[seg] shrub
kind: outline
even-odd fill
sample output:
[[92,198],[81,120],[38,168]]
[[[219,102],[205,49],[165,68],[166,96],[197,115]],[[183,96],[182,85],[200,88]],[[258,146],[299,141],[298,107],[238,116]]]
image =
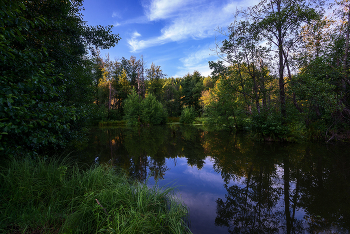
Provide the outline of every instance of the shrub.
[[141,99],[134,89],[133,89],[131,93],[129,94],[127,98],[124,102],[124,118],[129,126],[135,126],[139,124],[139,119],[142,112],[141,109]]
[[142,123],[147,124],[157,125],[161,124],[165,124],[167,119],[167,114],[165,109],[164,109],[162,104],[158,101],[156,99],[151,93],[146,98],[141,101],[141,96],[140,98],[134,89],[125,101],[124,111],[125,115],[124,118],[129,126],[136,126]]
[[157,101],[155,96],[151,94],[150,94],[142,101],[141,106],[141,121],[144,123],[156,125],[163,124],[165,124],[167,119],[167,114],[162,104],[158,101]]
[[183,109],[180,117],[180,122],[184,124],[192,124],[196,117],[196,112],[194,108],[195,107],[187,107]]
[[282,124],[282,121],[280,117],[276,115],[270,114],[272,113],[259,113],[261,114],[256,114],[252,116],[252,120],[251,122],[252,126],[252,130],[255,134],[255,137],[257,137],[264,140],[269,139],[283,139],[286,137],[287,133],[288,132],[286,127]]

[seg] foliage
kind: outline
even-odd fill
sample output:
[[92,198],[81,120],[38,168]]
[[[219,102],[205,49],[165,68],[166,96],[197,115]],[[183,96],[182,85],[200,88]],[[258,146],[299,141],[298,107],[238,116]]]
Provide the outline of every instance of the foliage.
[[136,126],[142,124],[150,124],[154,125],[165,124],[167,119],[167,114],[165,109],[164,109],[162,104],[158,101],[156,99],[152,94],[147,95],[147,96],[144,100],[137,94],[135,90],[132,90],[131,94],[129,94],[127,99],[125,100],[125,104],[124,108],[125,116],[124,118],[129,126]]
[[140,125],[140,117],[142,113],[141,98],[136,92],[137,91],[133,90],[132,91],[128,96],[124,103],[124,118],[129,126],[137,126],[139,123]]
[[287,134],[287,129],[282,123],[282,119],[281,117],[277,115],[273,115],[269,113],[260,113],[262,114],[257,114],[253,115],[252,120],[252,130],[254,134],[254,138],[258,139],[259,140],[265,140],[269,141],[274,140],[284,140]]
[[203,89],[203,79],[201,75],[197,70],[193,74],[189,74],[185,76],[182,80],[181,84],[182,88],[182,95],[181,99],[183,107],[190,106],[194,107],[196,112],[199,114],[201,111],[200,101],[201,93]]
[[144,100],[142,100],[141,107],[141,121],[146,124],[150,124],[154,125],[165,124],[167,120],[167,114],[165,109],[164,109],[162,104],[158,101],[157,101],[155,96],[151,94],[148,94]]
[[184,221],[188,210],[171,196],[171,189],[162,189],[157,187],[149,188],[147,185],[131,181],[122,173],[109,166],[99,166],[83,171],[65,162],[60,163],[56,160],[35,160],[27,158],[23,160],[11,160],[6,168],[1,168],[0,179],[1,184],[0,195],[2,201],[0,205],[0,230],[5,233],[20,232],[39,232],[51,233],[59,231],[61,233],[93,233],[104,232],[127,233],[181,233],[190,232]]
[[153,94],[157,99],[159,101],[161,100],[162,92],[163,91],[162,88],[163,87],[162,82],[162,78],[164,78],[166,76],[160,68],[160,66],[157,66],[153,63],[152,63],[150,68],[148,69],[146,69],[147,79],[148,77],[147,85],[147,89],[148,93]]
[[[328,141],[334,139],[340,139],[348,137],[350,116],[348,68],[350,29],[350,13],[347,1],[340,1],[331,5],[335,13],[335,18],[330,19],[325,17],[321,20],[322,6],[313,5],[312,1],[300,0],[296,1],[282,0],[275,1],[264,0],[244,11],[237,11],[235,21],[228,27],[228,31],[223,33],[227,37],[218,48],[223,61],[209,62],[209,67],[213,69],[212,80],[216,80],[216,84],[202,92],[201,102],[209,123],[224,126],[250,128],[259,138],[281,139],[293,141],[303,139],[307,135]],[[229,64],[225,66],[224,61]]]
[[194,107],[185,107],[182,111],[180,118],[180,123],[187,124],[192,124],[194,121],[196,117],[196,112]]
[[1,1],[1,14],[0,31],[1,35],[0,48],[0,124],[1,139],[0,148],[0,154],[22,154],[30,151],[35,154],[54,148],[63,147],[71,140],[77,137],[81,128],[89,119],[88,115],[93,96],[91,69],[91,62],[85,57],[88,46],[95,46],[105,48],[115,45],[120,38],[116,35],[110,34],[110,27],[90,27],[85,25],[79,12],[83,1],[67,1],[51,0],[49,1]]
[[181,103],[181,96],[182,91],[180,83],[181,83],[181,79],[177,78],[167,78],[169,79],[165,79],[163,87],[163,95],[162,102],[165,107],[167,110],[168,115],[173,117],[177,117],[181,115],[182,106]]

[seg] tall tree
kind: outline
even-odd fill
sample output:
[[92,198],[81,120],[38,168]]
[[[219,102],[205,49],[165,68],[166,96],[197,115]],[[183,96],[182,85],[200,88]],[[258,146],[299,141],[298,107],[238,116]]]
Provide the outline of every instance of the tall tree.
[[279,85],[280,107],[280,111],[284,120],[286,117],[286,98],[284,74],[284,68],[289,66],[289,60],[290,52],[295,44],[300,40],[300,32],[304,23],[309,21],[318,17],[318,15],[314,9],[310,7],[310,4],[304,0],[263,0],[255,6],[248,9],[247,14],[255,28],[257,33],[259,34],[276,48],[278,56],[278,73]]
[[[226,55],[225,60],[234,67],[240,79],[238,81],[241,85],[241,91],[246,99],[249,97],[255,104],[257,112],[259,113],[266,103],[266,85],[268,78],[266,65],[270,62],[266,59],[268,58],[269,49],[259,45],[261,43],[261,39],[258,34],[255,33],[255,28],[251,26],[249,22],[245,21],[241,21],[237,23],[235,21],[229,28],[230,35],[228,39],[224,40],[221,49],[220,47],[220,52]],[[243,81],[243,72],[249,77],[249,81]],[[246,84],[249,88],[244,88]],[[259,101],[262,97],[262,102]]]
[[146,69],[146,75],[148,79],[147,85],[147,89],[148,93],[153,93],[159,102],[161,100],[162,92],[162,88],[163,84],[162,83],[162,79],[166,76],[161,69],[160,66],[157,66],[153,63],[152,63],[150,68],[148,69]]

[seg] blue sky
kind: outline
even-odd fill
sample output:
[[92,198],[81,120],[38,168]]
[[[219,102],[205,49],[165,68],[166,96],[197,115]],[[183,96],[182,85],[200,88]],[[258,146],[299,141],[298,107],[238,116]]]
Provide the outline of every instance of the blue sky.
[[120,35],[122,39],[114,48],[102,51],[101,55],[104,56],[109,53],[111,59],[129,58],[133,55],[139,58],[142,54],[147,68],[153,63],[161,68],[168,77],[181,77],[196,70],[205,76],[210,75],[210,70],[208,65],[208,61],[216,61],[218,58],[215,52],[215,43],[222,41],[225,37],[218,33],[217,28],[220,27],[226,29],[233,20],[233,15],[235,10],[255,5],[257,0],[125,0],[84,0],[84,6],[85,10],[82,13],[87,24],[92,26],[97,25],[114,25],[113,32]]

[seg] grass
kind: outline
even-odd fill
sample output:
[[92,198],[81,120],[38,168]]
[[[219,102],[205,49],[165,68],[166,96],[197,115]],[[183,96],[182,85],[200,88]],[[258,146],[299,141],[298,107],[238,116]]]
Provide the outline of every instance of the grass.
[[196,117],[194,123],[192,124],[198,124],[196,125],[200,124],[198,125],[204,125],[207,120],[207,117]]
[[180,119],[180,117],[168,117],[167,119],[167,123],[178,123]]
[[170,189],[162,190],[156,187],[150,188],[146,185],[130,180],[121,172],[117,172],[114,168],[106,166],[97,166],[85,171],[80,170],[77,166],[72,166],[64,162],[60,164],[57,160],[27,159],[11,160],[6,167],[1,168],[0,179],[0,233],[191,233],[186,224],[187,211],[186,207],[174,199]]
[[99,122],[99,127],[103,127],[116,126],[126,126],[126,121],[124,120],[109,120],[107,121],[103,121]]

